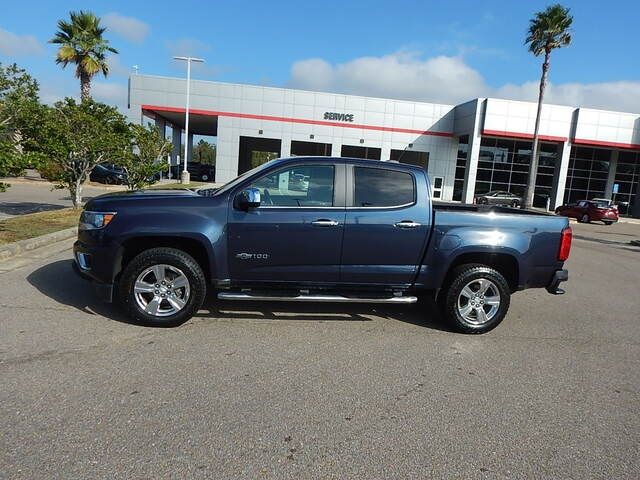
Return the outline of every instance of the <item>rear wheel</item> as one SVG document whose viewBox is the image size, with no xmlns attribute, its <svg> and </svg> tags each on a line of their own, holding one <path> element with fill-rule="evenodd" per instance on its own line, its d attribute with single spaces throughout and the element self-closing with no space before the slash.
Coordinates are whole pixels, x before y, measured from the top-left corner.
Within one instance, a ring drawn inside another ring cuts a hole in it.
<svg viewBox="0 0 640 480">
<path fill-rule="evenodd" d="M 451 281 L 443 293 L 444 296 L 441 303 L 445 317 L 459 332 L 474 334 L 485 333 L 496 327 L 505 317 L 509 307 L 511 291 L 507 281 L 498 271 L 486 266 L 475 264 L 467 264 L 456 268 L 452 275 Z"/>
<path fill-rule="evenodd" d="M 580 217 L 579 221 L 582 223 L 590 223 L 590 218 L 588 214 L 584 214 Z"/>
<path fill-rule="evenodd" d="M 143 252 L 134 258 L 126 267 L 119 284 L 120 301 L 127 312 L 134 320 L 153 326 L 173 326 L 181 324 L 190 319 L 202 305 L 206 292 L 206 281 L 201 268 L 191 256 L 180 250 L 169 248 L 155 248 Z"/>
</svg>

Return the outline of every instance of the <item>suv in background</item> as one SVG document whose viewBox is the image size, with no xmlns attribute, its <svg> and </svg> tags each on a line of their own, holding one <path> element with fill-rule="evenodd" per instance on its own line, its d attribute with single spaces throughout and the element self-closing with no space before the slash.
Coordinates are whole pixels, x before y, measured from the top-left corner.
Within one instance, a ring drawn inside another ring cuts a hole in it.
<svg viewBox="0 0 640 480">
<path fill-rule="evenodd" d="M 195 162 L 187 162 L 187 170 L 190 174 L 191 180 L 206 182 L 215 182 L 215 166 L 213 165 L 203 164 Z M 179 179 L 184 165 L 173 165 L 171 168 L 172 177 Z"/>
<path fill-rule="evenodd" d="M 128 183 L 127 173 L 125 169 L 122 167 L 111 164 L 100 164 L 92 169 L 89 177 L 90 181 L 107 184 L 120 185 Z"/>
</svg>

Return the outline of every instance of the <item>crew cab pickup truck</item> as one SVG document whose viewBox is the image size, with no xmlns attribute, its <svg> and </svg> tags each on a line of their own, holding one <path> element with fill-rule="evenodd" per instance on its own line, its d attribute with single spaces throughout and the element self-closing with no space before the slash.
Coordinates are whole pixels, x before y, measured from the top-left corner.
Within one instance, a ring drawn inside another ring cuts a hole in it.
<svg viewBox="0 0 640 480">
<path fill-rule="evenodd" d="M 504 207 L 471 205 L 433 205 L 428 174 L 420 167 L 392 162 L 326 157 L 299 157 L 273 160 L 246 173 L 218 189 L 184 190 L 149 190 L 108 194 L 89 200 L 80 219 L 78 239 L 74 246 L 76 270 L 93 281 L 97 291 L 105 301 L 118 300 L 133 319 L 153 325 L 178 325 L 195 315 L 208 293 L 224 300 L 339 302 L 415 303 L 421 295 L 434 295 L 446 318 L 462 333 L 483 333 L 497 326 L 506 315 L 512 292 L 528 288 L 545 288 L 552 294 L 562 293 L 559 284 L 569 278 L 562 265 L 568 257 L 572 238 L 567 218 Z"/>
</svg>

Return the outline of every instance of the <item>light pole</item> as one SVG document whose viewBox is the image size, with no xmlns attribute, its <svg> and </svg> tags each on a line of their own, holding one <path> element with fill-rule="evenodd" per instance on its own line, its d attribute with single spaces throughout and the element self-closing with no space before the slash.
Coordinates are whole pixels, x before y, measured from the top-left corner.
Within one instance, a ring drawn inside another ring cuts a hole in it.
<svg viewBox="0 0 640 480">
<path fill-rule="evenodd" d="M 192 62 L 202 63 L 205 61 L 201 58 L 178 56 L 172 57 L 176 60 L 187 61 L 187 80 L 186 97 L 185 120 L 185 141 L 184 166 L 181 176 L 181 180 L 182 184 L 190 182 L 190 176 L 187 168 L 187 164 L 189 145 L 189 117 L 190 95 L 190 87 L 191 65 Z"/>
</svg>

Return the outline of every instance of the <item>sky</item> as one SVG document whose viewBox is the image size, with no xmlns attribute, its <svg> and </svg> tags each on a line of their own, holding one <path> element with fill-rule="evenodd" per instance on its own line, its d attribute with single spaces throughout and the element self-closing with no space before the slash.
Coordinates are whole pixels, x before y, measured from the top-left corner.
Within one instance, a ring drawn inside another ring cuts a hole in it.
<svg viewBox="0 0 640 480">
<path fill-rule="evenodd" d="M 536 0 L 435 2 L 429 1 L 324 0 L 320 2 L 270 1 L 203 2 L 187 0 L 121 1 L 59 1 L 31 0 L 27 2 L 4 2 L 0 19 L 0 63 L 17 63 L 39 79 L 43 101 L 51 103 L 65 96 L 79 96 L 79 84 L 70 65 L 65 71 L 55 64 L 55 46 L 47 43 L 56 31 L 56 22 L 73 10 L 87 9 L 100 16 L 107 29 L 105 36 L 120 53 L 110 58 L 111 75 L 94 79 L 92 92 L 95 99 L 126 108 L 127 78 L 135 67 L 143 74 L 185 76 L 185 64 L 171 60 L 174 55 L 197 55 L 207 61 L 194 69 L 193 78 L 453 104 L 484 96 L 536 101 L 542 59 L 531 54 L 523 44 L 530 17 L 551 3 Z M 640 16 L 640 1 L 563 1 L 574 17 L 572 46 L 553 52 L 546 102 L 640 113 L 640 42 L 637 29 Z"/>
</svg>

